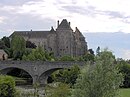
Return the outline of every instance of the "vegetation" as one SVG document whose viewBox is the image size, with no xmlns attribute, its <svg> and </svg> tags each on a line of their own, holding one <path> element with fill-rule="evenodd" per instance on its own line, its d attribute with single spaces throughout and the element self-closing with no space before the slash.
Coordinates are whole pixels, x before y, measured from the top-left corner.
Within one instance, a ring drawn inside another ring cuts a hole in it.
<svg viewBox="0 0 130 97">
<path fill-rule="evenodd" d="M 58 60 L 63 61 L 74 61 L 76 60 L 72 57 L 67 55 L 62 57 Z"/>
<path fill-rule="evenodd" d="M 32 49 L 32 50 L 29 54 L 25 55 L 23 55 L 22 59 L 25 60 L 29 60 L 34 61 L 38 60 L 47 61 L 47 60 L 52 61 L 54 60 L 54 57 L 52 55 L 48 55 L 50 54 L 45 51 L 44 50 L 43 48 L 39 46 L 38 48 L 34 49 Z"/>
<path fill-rule="evenodd" d="M 13 78 L 9 76 L 4 76 L 0 75 L 0 97 L 15 97 L 16 92 L 15 87 L 15 82 Z"/>
<path fill-rule="evenodd" d="M 3 41 L 6 48 L 10 48 L 10 41 L 9 37 L 4 36 L 1 40 L 2 41 Z"/>
<path fill-rule="evenodd" d="M 94 62 L 95 60 L 94 56 L 95 57 L 93 54 L 89 53 L 85 54 L 83 57 L 83 61 L 87 61 L 88 62 L 89 61 Z"/>
<path fill-rule="evenodd" d="M 81 73 L 78 78 L 75 85 L 74 84 L 74 89 L 73 89 L 71 97 L 115 97 L 119 88 L 119 87 L 123 80 L 123 77 L 121 73 L 119 73 L 119 71 L 115 64 L 114 63 L 114 57 L 111 52 L 107 51 L 103 51 L 105 52 L 99 52 L 101 53 L 97 55 L 95 60 L 95 64 L 93 66 L 89 66 L 92 64 L 88 63 L 86 67 L 84 67 L 81 71 Z"/>
<path fill-rule="evenodd" d="M 126 60 L 120 59 L 116 60 L 114 55 L 109 51 L 105 50 L 101 52 L 99 46 L 96 51 L 96 55 L 94 55 L 94 51 L 91 49 L 88 50 L 84 56 L 76 57 L 68 56 L 64 56 L 56 60 L 61 61 L 85 61 L 88 63 L 87 64 L 81 71 L 77 65 L 73 66 L 74 67 L 59 70 L 53 73 L 51 76 L 54 81 L 54 83 L 47 85 L 45 90 L 46 96 L 47 97 L 105 97 L 115 97 L 117 93 L 117 90 L 119 90 L 119 86 L 125 88 L 129 88 L 130 86 L 130 65 L 129 61 L 124 61 Z M 13 36 L 11 41 L 10 43 L 9 37 L 3 37 L 0 41 L 0 49 L 4 49 L 7 54 L 12 58 L 15 60 L 29 60 L 34 61 L 38 60 L 47 61 L 55 61 L 56 59 L 53 52 L 46 52 L 43 48 L 39 46 L 38 45 L 37 49 L 35 44 L 30 42 L 31 41 L 25 41 L 23 37 L 19 36 Z M 16 93 L 14 80 L 12 77 L 6 76 L 0 76 L 0 97 L 15 97 Z M 120 91 L 122 97 L 126 97 L 130 94 L 128 93 L 129 89 L 121 89 Z M 30 94 L 28 93 L 31 96 L 29 97 L 38 96 L 39 91 L 35 87 L 35 91 Z M 122 86 L 120 86 L 123 80 L 123 75 L 124 77 L 124 81 Z M 20 82 L 25 80 L 17 79 Z M 126 96 L 122 96 L 125 92 Z"/>
<path fill-rule="evenodd" d="M 126 88 L 130 88 L 130 64 L 126 61 L 122 59 L 118 59 L 117 62 L 118 65 L 121 73 L 124 75 L 124 79 L 123 86 L 122 87 Z"/>
<path fill-rule="evenodd" d="M 45 87 L 45 97 L 69 97 L 71 94 L 70 88 L 68 84 L 62 83 L 56 83 L 54 84 L 55 83 L 48 85 Z"/>
<path fill-rule="evenodd" d="M 120 89 L 119 91 L 119 95 L 116 97 L 130 97 L 130 89 L 128 88 L 126 89 Z"/>
<path fill-rule="evenodd" d="M 30 41 L 26 41 L 26 48 L 31 48 L 35 49 L 37 46 L 33 43 Z"/>
<path fill-rule="evenodd" d="M 19 36 L 16 36 L 16 35 L 12 37 L 11 44 L 11 48 L 13 56 L 14 61 L 15 60 L 20 59 L 21 60 L 26 48 L 26 43 L 23 37 Z"/>
<path fill-rule="evenodd" d="M 51 76 L 55 83 L 56 82 L 60 82 L 65 83 L 71 86 L 72 87 L 75 83 L 77 78 L 80 73 L 80 70 L 78 66 L 76 65 L 72 66 L 74 67 L 64 69 L 62 70 L 63 69 L 55 71 Z"/>
</svg>

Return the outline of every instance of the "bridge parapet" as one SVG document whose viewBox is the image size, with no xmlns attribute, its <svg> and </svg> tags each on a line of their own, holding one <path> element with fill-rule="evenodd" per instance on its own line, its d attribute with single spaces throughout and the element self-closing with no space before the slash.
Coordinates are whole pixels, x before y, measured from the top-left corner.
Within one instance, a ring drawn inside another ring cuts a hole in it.
<svg viewBox="0 0 130 97">
<path fill-rule="evenodd" d="M 77 65 L 82 66 L 86 64 L 86 62 L 78 61 L 52 61 L 54 62 L 50 61 L 28 61 L 14 60 L 16 61 L 12 60 L 3 60 L 5 61 L 0 61 L 0 64 L 15 64 L 20 65 L 24 64 L 33 65 L 45 65 L 43 64 L 48 65 L 46 64 L 51 65 L 72 65 L 76 64 Z"/>
<path fill-rule="evenodd" d="M 45 81 L 44 77 L 45 79 L 46 75 L 48 76 L 52 71 L 64 68 L 66 68 L 70 67 L 74 65 L 78 65 L 80 67 L 84 66 L 86 63 L 86 62 L 68 61 L 53 61 L 55 62 L 47 61 L 18 61 L 10 60 L 6 60 L 4 61 L 0 61 L 0 72 L 3 71 L 5 71 L 6 70 L 7 72 L 7 67 L 9 71 L 10 68 L 18 68 L 23 70 L 27 72 L 29 73 L 27 74 L 30 74 L 33 79 L 33 83 L 34 83 L 40 79 L 38 78 L 42 75 L 43 78 Z"/>
</svg>

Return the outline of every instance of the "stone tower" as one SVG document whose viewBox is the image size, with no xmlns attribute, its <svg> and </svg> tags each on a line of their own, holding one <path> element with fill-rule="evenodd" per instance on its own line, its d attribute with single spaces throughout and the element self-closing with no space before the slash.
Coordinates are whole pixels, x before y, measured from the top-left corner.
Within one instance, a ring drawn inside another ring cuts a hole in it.
<svg viewBox="0 0 130 97">
<path fill-rule="evenodd" d="M 74 41 L 73 31 L 70 26 L 70 24 L 66 21 L 68 20 L 64 19 L 63 20 L 57 28 L 56 30 L 57 38 L 57 53 L 58 55 L 57 56 L 69 55 L 73 56 L 73 39 Z"/>
</svg>

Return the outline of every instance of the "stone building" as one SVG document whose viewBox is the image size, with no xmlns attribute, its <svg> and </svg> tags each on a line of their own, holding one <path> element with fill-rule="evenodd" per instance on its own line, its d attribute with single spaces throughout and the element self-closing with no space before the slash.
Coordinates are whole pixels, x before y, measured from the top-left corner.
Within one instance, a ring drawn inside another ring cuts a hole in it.
<svg viewBox="0 0 130 97">
<path fill-rule="evenodd" d="M 2 49 L 0 49 L 0 60 L 7 60 L 8 58 L 8 56 L 6 52 Z"/>
<path fill-rule="evenodd" d="M 57 22 L 57 28 L 55 29 L 52 27 L 50 31 L 31 31 L 33 30 L 29 31 L 14 31 L 14 32 L 11 36 L 15 35 L 19 35 L 24 37 L 24 39 L 32 42 L 36 44 L 34 45 L 41 45 L 45 50 L 50 52 L 54 52 L 54 54 L 57 58 L 58 57 L 66 55 L 75 56 L 80 56 L 85 54 L 87 50 L 87 41 L 86 43 L 85 38 L 82 34 L 78 29 L 77 27 L 76 27 L 75 31 L 73 31 L 70 25 L 70 21 L 69 23 L 66 19 L 63 19 L 61 23 Z"/>
</svg>

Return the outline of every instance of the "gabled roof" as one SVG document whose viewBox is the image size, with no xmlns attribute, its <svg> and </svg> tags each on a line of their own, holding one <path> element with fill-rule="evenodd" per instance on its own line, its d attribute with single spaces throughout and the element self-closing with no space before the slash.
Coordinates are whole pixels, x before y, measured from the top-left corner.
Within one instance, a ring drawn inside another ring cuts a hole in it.
<svg viewBox="0 0 130 97">
<path fill-rule="evenodd" d="M 71 29 L 72 30 L 70 26 L 70 25 L 66 19 L 63 19 L 61 23 L 59 25 L 57 29 Z"/>
<path fill-rule="evenodd" d="M 76 28 L 75 33 L 80 37 L 84 37 L 82 33 L 81 33 L 77 27 Z"/>
<path fill-rule="evenodd" d="M 55 33 L 55 31 L 52 25 L 50 32 L 51 33 Z"/>
<path fill-rule="evenodd" d="M 14 31 L 14 32 L 10 37 L 14 35 L 18 35 L 27 37 L 32 38 L 46 38 L 50 31 Z"/>
</svg>

